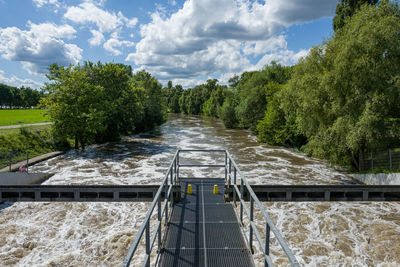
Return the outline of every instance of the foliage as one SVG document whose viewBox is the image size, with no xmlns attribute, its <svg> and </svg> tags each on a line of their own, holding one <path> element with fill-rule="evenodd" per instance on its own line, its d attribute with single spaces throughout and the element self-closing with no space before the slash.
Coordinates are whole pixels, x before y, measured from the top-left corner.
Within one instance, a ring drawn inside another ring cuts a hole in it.
<svg viewBox="0 0 400 267">
<path fill-rule="evenodd" d="M 266 87 L 268 83 L 273 82 L 280 84 L 286 83 L 291 76 L 292 68 L 290 67 L 284 67 L 272 61 L 271 65 L 266 65 L 262 71 L 244 72 L 241 77 L 236 86 L 237 90 L 238 105 L 235 109 L 237 120 L 238 118 L 239 127 L 249 129 L 255 131 L 259 120 L 263 119 L 267 105 L 267 101 L 265 93 Z"/>
<path fill-rule="evenodd" d="M 47 77 L 54 83 L 45 84 L 48 95 L 42 102 L 48 109 L 48 114 L 54 122 L 54 132 L 55 136 L 75 139 L 75 149 L 80 144 L 83 149 L 85 145 L 95 141 L 99 143 L 117 139 L 121 134 L 129 134 L 136 130 L 150 129 L 164 121 L 164 112 L 161 93 L 161 85 L 148 73 L 143 71 L 132 75 L 131 67 L 122 64 L 106 63 L 108 64 L 86 62 L 83 66 L 76 66 L 62 67 L 55 64 L 51 65 Z"/>
<path fill-rule="evenodd" d="M 375 5 L 379 1 L 377 0 L 339 0 L 339 2 L 336 8 L 335 15 L 333 19 L 333 27 L 335 32 L 341 29 L 345 24 L 347 19 L 355 14 L 361 7 L 363 5 L 369 4 L 370 5 Z"/>
<path fill-rule="evenodd" d="M 283 106 L 288 110 L 295 111 L 297 123 L 302 133 L 309 139 L 309 143 L 304 147 L 306 151 L 314 156 L 328 159 L 336 163 L 347 165 L 351 164 L 357 168 L 359 155 L 363 157 L 366 150 L 386 146 L 393 143 L 399 136 L 398 125 L 400 110 L 400 43 L 400 14 L 398 5 L 385 1 L 378 3 L 378 8 L 367 6 L 361 7 L 360 11 L 346 21 L 346 25 L 328 42 L 323 46 L 312 49 L 308 57 L 297 65 L 292 78 L 289 83 L 289 93 L 294 101 Z"/>
<path fill-rule="evenodd" d="M 0 82 L 0 107 L 6 107 L 11 108 L 16 107 L 20 108 L 23 107 L 25 108 L 30 107 L 34 107 L 38 105 L 41 97 L 44 95 L 40 92 L 38 90 L 32 89 L 28 87 L 23 87 L 19 88 L 2 84 Z"/>
</svg>

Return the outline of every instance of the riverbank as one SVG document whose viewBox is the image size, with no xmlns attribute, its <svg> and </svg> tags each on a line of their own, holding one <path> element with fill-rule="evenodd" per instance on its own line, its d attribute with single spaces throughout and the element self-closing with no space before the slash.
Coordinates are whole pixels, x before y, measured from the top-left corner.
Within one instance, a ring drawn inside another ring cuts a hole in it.
<svg viewBox="0 0 400 267">
<path fill-rule="evenodd" d="M 42 155 L 31 158 L 28 162 L 28 166 L 30 166 L 46 160 L 63 154 L 66 152 L 62 151 L 55 151 L 53 152 L 47 153 Z M 24 160 L 11 165 L 11 172 L 13 172 L 18 171 L 19 167 L 23 166 L 21 165 L 26 165 L 26 160 Z M 6 172 L 10 170 L 10 166 L 0 169 L 0 172 Z"/>
</svg>

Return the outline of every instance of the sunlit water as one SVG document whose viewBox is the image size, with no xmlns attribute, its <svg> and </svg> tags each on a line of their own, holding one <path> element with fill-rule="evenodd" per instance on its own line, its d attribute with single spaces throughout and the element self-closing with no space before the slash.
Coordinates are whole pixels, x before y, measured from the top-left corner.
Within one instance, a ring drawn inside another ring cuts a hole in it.
<svg viewBox="0 0 400 267">
<path fill-rule="evenodd" d="M 32 167 L 31 171 L 55 173 L 45 184 L 158 184 L 164 176 L 176 149 L 228 149 L 246 177 L 252 184 L 332 184 L 355 183 L 346 176 L 324 163 L 286 149 L 257 143 L 256 138 L 246 131 L 225 129 L 218 120 L 174 115 L 155 133 L 155 137 L 147 135 L 127 137 L 120 142 L 88 147 L 84 152 L 71 151 L 65 155 L 49 160 Z M 120 266 L 123 259 L 149 207 L 149 203 L 16 203 L 12 205 L 4 205 L 0 212 L 0 266 Z M 268 212 L 302 265 L 311 266 L 400 266 L 400 205 L 396 203 L 337 202 L 321 203 L 263 203 Z M 287 262 L 273 237 L 270 251 L 277 266 L 285 266 Z M 186 176 L 199 177 L 204 176 L 204 169 L 186 170 Z M 196 154 L 196 160 L 212 162 L 210 155 Z M 262 266 L 260 253 L 257 249 L 255 256 L 258 265 Z M 261 232 L 264 228 L 260 216 L 256 214 Z M 221 175 L 219 171 L 213 171 L 212 176 Z M 139 257 L 133 265 L 139 264 Z"/>
</svg>

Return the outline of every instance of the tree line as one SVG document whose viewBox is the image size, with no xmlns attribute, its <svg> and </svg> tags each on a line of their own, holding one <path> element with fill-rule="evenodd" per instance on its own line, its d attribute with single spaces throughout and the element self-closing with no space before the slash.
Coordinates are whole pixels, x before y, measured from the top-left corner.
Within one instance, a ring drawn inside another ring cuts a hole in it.
<svg viewBox="0 0 400 267">
<path fill-rule="evenodd" d="M 43 95 L 43 93 L 37 90 L 27 87 L 23 86 L 19 88 L 0 83 L 0 108 L 10 108 L 8 109 L 17 108 L 25 108 L 36 107 L 39 103 L 40 100 Z"/>
<path fill-rule="evenodd" d="M 220 118 L 226 127 L 249 129 L 257 134 L 259 141 L 275 145 L 286 145 L 299 148 L 312 156 L 329 160 L 334 163 L 359 169 L 358 165 L 369 151 L 399 145 L 400 127 L 400 11 L 398 1 L 343 0 L 338 3 L 334 20 L 334 35 L 320 46 L 312 48 L 307 56 L 294 66 L 288 67 L 273 63 L 258 71 L 246 72 L 229 80 L 229 86 L 219 85 L 217 80 L 209 80 L 204 84 L 185 90 L 178 85 L 174 87 L 171 83 L 162 91 L 169 112 L 181 112 L 187 114 L 200 114 Z"/>
</svg>

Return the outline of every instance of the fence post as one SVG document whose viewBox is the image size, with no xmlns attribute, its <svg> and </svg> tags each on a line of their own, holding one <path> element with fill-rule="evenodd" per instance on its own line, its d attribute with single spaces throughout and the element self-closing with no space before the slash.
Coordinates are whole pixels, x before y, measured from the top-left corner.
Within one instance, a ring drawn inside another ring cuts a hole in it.
<svg viewBox="0 0 400 267">
<path fill-rule="evenodd" d="M 169 178 L 165 179 L 165 184 L 164 182 L 165 190 L 165 226 L 167 226 L 168 222 L 168 179 Z"/>
<path fill-rule="evenodd" d="M 389 153 L 390 167 L 390 171 L 392 168 L 392 151 L 393 150 L 389 149 Z"/>
</svg>

